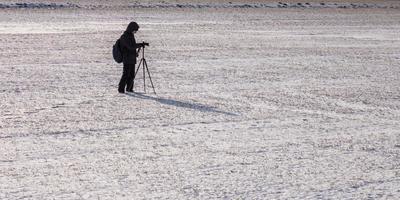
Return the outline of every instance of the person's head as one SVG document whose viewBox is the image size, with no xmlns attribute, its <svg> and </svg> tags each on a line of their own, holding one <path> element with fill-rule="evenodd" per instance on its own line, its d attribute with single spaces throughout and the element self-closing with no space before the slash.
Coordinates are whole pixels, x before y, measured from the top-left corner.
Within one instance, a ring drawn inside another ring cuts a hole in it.
<svg viewBox="0 0 400 200">
<path fill-rule="evenodd" d="M 131 33 L 136 33 L 139 29 L 139 25 L 135 22 L 130 22 L 126 30 L 126 32 Z"/>
</svg>

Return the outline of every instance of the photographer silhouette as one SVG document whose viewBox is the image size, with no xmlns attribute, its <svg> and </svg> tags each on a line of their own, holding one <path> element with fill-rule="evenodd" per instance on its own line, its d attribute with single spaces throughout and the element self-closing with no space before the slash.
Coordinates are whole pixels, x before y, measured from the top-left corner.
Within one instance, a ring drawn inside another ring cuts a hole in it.
<svg viewBox="0 0 400 200">
<path fill-rule="evenodd" d="M 130 22 L 125 31 L 120 38 L 120 45 L 122 53 L 123 63 L 123 72 L 119 83 L 118 92 L 121 93 L 125 93 L 125 88 L 127 92 L 133 92 L 133 85 L 135 70 L 135 65 L 137 61 L 138 52 L 136 51 L 140 48 L 146 45 L 148 46 L 148 43 L 136 43 L 134 34 L 139 30 L 139 25 L 135 22 Z"/>
</svg>

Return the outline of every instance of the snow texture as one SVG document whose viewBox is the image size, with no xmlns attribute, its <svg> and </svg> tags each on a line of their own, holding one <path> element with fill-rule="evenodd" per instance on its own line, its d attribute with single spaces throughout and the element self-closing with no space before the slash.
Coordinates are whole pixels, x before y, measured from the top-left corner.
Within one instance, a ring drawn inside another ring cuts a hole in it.
<svg viewBox="0 0 400 200">
<path fill-rule="evenodd" d="M 39 8 L 57 9 L 62 8 L 79 8 L 79 6 L 77 5 L 68 3 L 64 4 L 50 3 L 10 3 L 8 4 L 4 3 L 0 3 L 0 8 Z"/>
<path fill-rule="evenodd" d="M 300 8 L 276 9 L 278 3 L 218 2 L 209 5 L 196 2 L 147 2 L 139 3 L 111 1 L 51 2 L 30 2 L 25 5 L 6 1 L 1 3 L 0 16 L 0 199 L 400 199 L 400 11 L 389 8 L 397 4 L 368 3 L 371 7 L 359 9 L 306 9 Z M 141 27 L 136 36 L 138 42 L 145 41 L 151 44 L 146 50 L 146 58 L 157 94 L 153 94 L 146 76 L 146 93 L 144 93 L 142 71 L 135 82 L 135 93 L 119 94 L 116 89 L 123 68 L 112 60 L 112 46 L 129 22 L 135 20 Z M 318 6 L 317 1 L 308 7 Z M 264 5 L 276 5 L 273 9 Z"/>
<path fill-rule="evenodd" d="M 379 3 L 335 3 L 327 2 L 329 3 L 321 2 L 279 2 L 257 3 L 253 3 L 249 2 L 245 3 L 234 3 L 230 2 L 226 3 L 174 3 L 170 2 L 152 3 L 135 2 L 120 6 L 113 5 L 95 4 L 90 4 L 80 5 L 69 3 L 62 4 L 58 3 L 0 3 L 0 8 L 43 8 L 51 9 L 70 8 L 99 9 L 122 7 L 133 8 L 189 8 L 193 9 L 212 8 L 216 9 L 227 8 L 304 8 L 329 8 L 344 9 L 375 8 L 386 8 L 399 9 L 399 6 L 390 5 Z"/>
</svg>

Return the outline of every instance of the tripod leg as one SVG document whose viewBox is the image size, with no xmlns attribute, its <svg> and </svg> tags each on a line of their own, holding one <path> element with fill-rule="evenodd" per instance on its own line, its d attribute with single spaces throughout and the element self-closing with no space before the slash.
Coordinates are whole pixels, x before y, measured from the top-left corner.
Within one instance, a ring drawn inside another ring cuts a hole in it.
<svg viewBox="0 0 400 200">
<path fill-rule="evenodd" d="M 145 77 L 145 65 L 144 64 L 146 61 L 147 60 L 143 59 L 143 79 L 144 89 L 144 93 L 146 93 Z"/>
<path fill-rule="evenodd" d="M 134 72 L 132 80 L 132 91 L 133 91 L 135 79 L 135 77 L 136 65 L 134 65 L 133 74 Z"/>
<path fill-rule="evenodd" d="M 140 68 L 141 64 L 143 64 L 143 60 L 142 62 L 143 59 L 141 59 L 137 67 L 137 70 L 136 68 L 133 78 L 132 90 L 134 88 L 134 84 L 136 76 Z"/>
<path fill-rule="evenodd" d="M 133 79 L 135 79 L 136 76 L 139 69 L 140 69 L 140 65 L 142 64 L 142 58 L 139 63 L 136 71 L 135 72 Z"/>
<path fill-rule="evenodd" d="M 146 69 L 151 83 L 154 93 L 155 94 L 156 94 L 154 86 L 152 80 L 149 70 L 147 64 L 147 62 L 144 62 L 143 65 L 144 65 Z"/>
</svg>

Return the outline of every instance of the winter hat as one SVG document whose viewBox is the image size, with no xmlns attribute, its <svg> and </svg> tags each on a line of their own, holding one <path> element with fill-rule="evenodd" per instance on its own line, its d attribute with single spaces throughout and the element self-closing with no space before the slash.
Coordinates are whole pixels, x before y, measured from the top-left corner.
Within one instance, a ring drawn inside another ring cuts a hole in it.
<svg viewBox="0 0 400 200">
<path fill-rule="evenodd" d="M 134 31 L 138 31 L 139 27 L 139 25 L 135 22 L 130 22 L 126 30 L 126 32 L 130 32 L 129 33 Z"/>
</svg>

